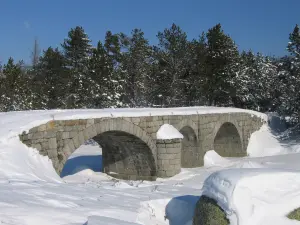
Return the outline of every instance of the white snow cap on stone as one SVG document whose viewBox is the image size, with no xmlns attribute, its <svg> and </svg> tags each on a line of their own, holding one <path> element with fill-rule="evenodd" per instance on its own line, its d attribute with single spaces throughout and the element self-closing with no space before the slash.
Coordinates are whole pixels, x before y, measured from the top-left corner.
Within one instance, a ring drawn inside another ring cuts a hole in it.
<svg viewBox="0 0 300 225">
<path fill-rule="evenodd" d="M 160 127 L 160 128 L 157 132 L 157 139 L 165 140 L 166 139 L 179 139 L 177 138 L 183 139 L 183 135 L 173 126 L 169 124 L 165 124 Z"/>
</svg>

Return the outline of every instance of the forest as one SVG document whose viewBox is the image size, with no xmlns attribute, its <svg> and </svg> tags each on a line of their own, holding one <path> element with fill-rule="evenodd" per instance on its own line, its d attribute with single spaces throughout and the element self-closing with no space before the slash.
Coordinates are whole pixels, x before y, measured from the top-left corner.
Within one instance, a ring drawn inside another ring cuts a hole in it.
<svg viewBox="0 0 300 225">
<path fill-rule="evenodd" d="M 287 44 L 281 48 L 287 49 L 287 56 L 266 56 L 258 52 L 249 51 L 240 51 L 232 37 L 223 30 L 221 24 L 217 24 L 213 27 L 199 35 L 198 39 L 189 40 L 186 33 L 174 23 L 171 27 L 157 33 L 158 45 L 151 45 L 141 29 L 134 29 L 130 34 L 106 32 L 104 41 L 99 41 L 96 46 L 92 46 L 90 38 L 82 26 L 71 28 L 66 39 L 62 40 L 60 48 L 49 47 L 39 54 L 36 41 L 32 53 L 32 61 L 30 66 L 25 66 L 23 61 L 15 61 L 12 57 L 0 65 L 0 111 L 4 112 L 9 111 L 47 109 L 59 109 L 137 107 L 172 107 L 195 106 L 218 106 L 235 107 L 254 110 L 262 112 L 276 112 L 284 118 L 289 117 L 295 122 L 299 122 L 300 118 L 300 33 L 298 24 L 287 36 Z"/>
</svg>

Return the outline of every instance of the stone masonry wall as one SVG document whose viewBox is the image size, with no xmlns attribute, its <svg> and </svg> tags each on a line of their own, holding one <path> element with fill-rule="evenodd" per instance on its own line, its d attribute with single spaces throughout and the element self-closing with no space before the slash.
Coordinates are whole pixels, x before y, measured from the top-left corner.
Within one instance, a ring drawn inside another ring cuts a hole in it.
<svg viewBox="0 0 300 225">
<path fill-rule="evenodd" d="M 52 160 L 54 168 L 60 173 L 64 164 L 73 151 L 74 151 L 87 140 L 95 137 L 100 134 L 110 131 L 121 131 L 136 137 L 150 149 L 153 158 L 155 162 L 156 170 L 160 167 L 158 160 L 163 160 L 157 156 L 158 149 L 162 149 L 156 139 L 156 133 L 162 124 L 171 124 L 180 131 L 182 128 L 187 127 L 194 132 L 197 146 L 191 146 L 191 141 L 187 150 L 182 148 L 183 154 L 180 151 L 180 161 L 184 162 L 184 167 L 198 167 L 203 165 L 203 159 L 205 152 L 214 149 L 214 141 L 217 134 L 224 123 L 229 123 L 236 127 L 238 134 L 240 138 L 241 146 L 238 152 L 242 152 L 245 156 L 250 135 L 261 127 L 264 122 L 258 117 L 245 113 L 221 113 L 219 114 L 176 115 L 158 116 L 146 116 L 142 117 L 106 118 L 86 119 L 58 121 L 54 120 L 34 128 L 30 129 L 28 133 L 24 133 L 20 135 L 21 141 L 28 146 L 35 148 L 43 155 L 47 155 Z M 139 151 L 143 151 L 141 145 L 136 145 Z M 175 174 L 179 171 L 177 166 L 172 173 Z M 160 176 L 165 175 L 157 171 L 155 171 Z M 230 156 L 241 156 L 233 154 Z"/>
<path fill-rule="evenodd" d="M 182 139 L 171 139 L 167 140 L 156 140 L 157 146 L 157 176 L 160 177 L 171 177 L 177 174 L 181 171 L 181 161 Z"/>
</svg>

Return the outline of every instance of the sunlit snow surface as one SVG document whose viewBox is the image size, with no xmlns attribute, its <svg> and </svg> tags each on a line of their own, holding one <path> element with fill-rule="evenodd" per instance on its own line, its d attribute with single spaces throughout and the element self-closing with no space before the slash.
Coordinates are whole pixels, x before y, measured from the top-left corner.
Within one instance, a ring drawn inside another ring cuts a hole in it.
<svg viewBox="0 0 300 225">
<path fill-rule="evenodd" d="M 300 206 L 300 153 L 290 154 L 288 149 L 281 146 L 266 127 L 252 135 L 249 145 L 248 153 L 257 158 L 222 158 L 213 151 L 208 152 L 205 156 L 205 168 L 183 169 L 181 173 L 169 179 L 158 179 L 154 182 L 140 181 L 122 181 L 114 179 L 101 172 L 101 149 L 95 145 L 83 145 L 72 155 L 66 165 L 63 180 L 56 174 L 48 158 L 40 155 L 36 150 L 27 147 L 18 141 L 17 133 L 53 119 L 82 118 L 104 116 L 117 116 L 160 113 L 154 110 L 147 111 L 142 109 L 133 112 L 129 110 L 109 111 L 90 110 L 42 111 L 7 113 L 0 113 L 0 224 L 37 225 L 69 224 L 78 225 L 123 225 L 134 224 L 157 225 L 169 224 L 174 225 L 190 225 L 195 205 L 203 191 L 209 195 L 213 193 L 219 196 L 218 200 L 231 216 L 232 221 L 238 221 L 239 225 L 282 224 L 286 225 L 299 223 L 284 218 L 285 214 L 294 208 Z M 202 108 L 202 112 L 218 112 L 218 108 Z M 191 113 L 195 108 L 177 111 L 178 114 Z M 225 112 L 232 109 L 221 108 L 220 111 Z M 204 180 L 214 173 L 206 182 L 203 189 Z M 294 152 L 298 152 L 298 148 L 293 148 Z M 176 113 L 170 111 L 162 113 Z M 221 199 L 228 199 L 222 203 Z"/>
</svg>

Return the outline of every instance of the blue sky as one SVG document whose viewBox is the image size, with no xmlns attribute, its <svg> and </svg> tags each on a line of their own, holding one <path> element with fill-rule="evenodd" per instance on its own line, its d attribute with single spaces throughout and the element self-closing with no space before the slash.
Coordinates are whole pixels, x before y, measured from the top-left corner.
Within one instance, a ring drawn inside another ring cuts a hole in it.
<svg viewBox="0 0 300 225">
<path fill-rule="evenodd" d="M 106 31 L 130 33 L 133 28 L 141 28 L 152 45 L 157 42 L 156 36 L 157 32 L 169 27 L 174 23 L 180 26 L 188 35 L 189 39 L 197 38 L 202 31 L 206 31 L 217 23 L 221 23 L 226 33 L 231 35 L 241 50 L 251 49 L 269 55 L 284 55 L 289 33 L 291 33 L 296 23 L 300 24 L 300 17 L 299 12 L 300 0 L 111 0 L 48 0 L 2 0 L 0 5 L 1 9 L 0 18 L 0 62 L 5 63 L 9 56 L 29 62 L 35 36 L 37 37 L 41 48 L 44 49 L 50 46 L 59 47 L 69 30 L 77 25 L 83 26 L 94 43 L 103 39 Z"/>
</svg>

